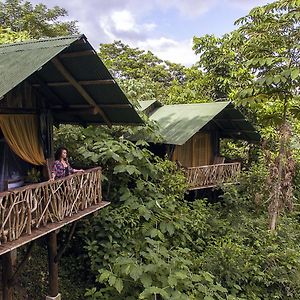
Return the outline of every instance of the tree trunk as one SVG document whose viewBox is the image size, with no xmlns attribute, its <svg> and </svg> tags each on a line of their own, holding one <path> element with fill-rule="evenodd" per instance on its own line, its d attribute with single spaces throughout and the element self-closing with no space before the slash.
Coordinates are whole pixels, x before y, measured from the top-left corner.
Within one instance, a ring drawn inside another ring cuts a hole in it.
<svg viewBox="0 0 300 300">
<path fill-rule="evenodd" d="M 279 144 L 279 151 L 278 172 L 278 176 L 277 181 L 275 186 L 274 197 L 270 205 L 270 223 L 269 228 L 271 231 L 275 231 L 278 219 L 280 212 L 280 202 L 282 201 L 281 196 L 282 198 L 282 180 L 284 177 L 283 171 L 285 155 L 286 153 L 286 141 L 287 119 L 287 99 L 285 99 L 284 104 L 283 119 L 283 123 L 280 129 L 279 130 L 279 135 L 280 139 Z"/>
</svg>

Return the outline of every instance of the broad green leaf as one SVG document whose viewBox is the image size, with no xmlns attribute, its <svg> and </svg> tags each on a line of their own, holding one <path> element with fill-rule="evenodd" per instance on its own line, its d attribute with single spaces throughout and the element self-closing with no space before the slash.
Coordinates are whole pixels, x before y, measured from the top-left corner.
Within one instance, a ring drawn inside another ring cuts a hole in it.
<svg viewBox="0 0 300 300">
<path fill-rule="evenodd" d="M 113 286 L 115 283 L 117 279 L 116 276 L 112 275 L 111 276 L 110 274 L 109 279 L 108 281 L 110 286 Z"/>
<path fill-rule="evenodd" d="M 118 278 L 116 281 L 114 286 L 115 286 L 116 289 L 120 294 L 123 289 L 123 283 L 122 279 Z"/>
<path fill-rule="evenodd" d="M 299 76 L 300 70 L 299 71 L 300 65 L 298 69 L 296 69 L 292 70 L 291 73 L 291 79 L 294 80 Z"/>
<path fill-rule="evenodd" d="M 150 275 L 146 273 L 144 273 L 140 278 L 141 281 L 144 287 L 146 288 L 150 287 L 152 283 L 152 279 Z"/>
<path fill-rule="evenodd" d="M 175 276 L 171 275 L 168 277 L 168 282 L 171 287 L 174 288 L 177 284 L 177 278 Z"/>
<path fill-rule="evenodd" d="M 108 279 L 111 273 L 110 271 L 106 271 L 102 272 L 100 276 L 98 278 L 99 281 L 102 282 L 103 282 Z"/>
</svg>

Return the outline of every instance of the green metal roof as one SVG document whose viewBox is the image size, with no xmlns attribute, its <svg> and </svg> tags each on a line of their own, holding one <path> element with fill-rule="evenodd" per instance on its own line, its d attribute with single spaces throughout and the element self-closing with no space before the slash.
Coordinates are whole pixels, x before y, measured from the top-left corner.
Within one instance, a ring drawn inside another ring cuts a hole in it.
<svg viewBox="0 0 300 300">
<path fill-rule="evenodd" d="M 149 118 L 152 120 L 157 122 L 159 128 L 159 132 L 163 138 L 164 143 L 169 144 L 182 145 L 192 137 L 196 133 L 209 123 L 212 122 L 219 128 L 221 137 L 246 140 L 254 142 L 260 140 L 260 135 L 256 132 L 254 128 L 245 118 L 233 105 L 231 102 L 215 102 L 211 103 L 183 104 L 165 105 L 158 108 L 149 113 Z M 140 103 L 141 107 L 145 107 L 147 105 L 141 102 Z"/>
<path fill-rule="evenodd" d="M 150 107 L 154 104 L 158 102 L 155 100 L 146 100 L 144 101 L 139 101 L 140 109 L 142 111 L 144 111 Z"/>
<path fill-rule="evenodd" d="M 73 77 L 77 81 L 84 83 L 84 88 L 87 93 L 96 103 L 104 113 L 111 124 L 141 124 L 142 120 L 118 85 L 113 79 L 111 75 L 100 59 L 95 51 L 89 43 L 84 35 L 77 35 L 63 37 L 44 39 L 19 43 L 0 45 L 0 70 L 1 74 L 0 83 L 0 99 L 7 93 L 19 84 L 25 80 L 29 82 L 42 94 L 48 99 L 49 108 L 53 110 L 55 121 L 58 123 L 89 123 L 106 124 L 104 118 L 99 114 L 94 114 L 92 111 L 93 106 L 87 102 L 74 86 L 72 86 L 55 66 L 51 60 L 57 57 L 63 66 Z M 74 107 L 83 109 L 74 113 Z M 96 84 L 95 81 L 101 81 L 104 83 Z"/>
<path fill-rule="evenodd" d="M 143 112 L 148 115 L 149 114 L 155 109 L 162 106 L 162 104 L 156 100 L 147 100 L 143 101 L 140 101 L 138 102 L 140 107 L 138 110 Z"/>
</svg>

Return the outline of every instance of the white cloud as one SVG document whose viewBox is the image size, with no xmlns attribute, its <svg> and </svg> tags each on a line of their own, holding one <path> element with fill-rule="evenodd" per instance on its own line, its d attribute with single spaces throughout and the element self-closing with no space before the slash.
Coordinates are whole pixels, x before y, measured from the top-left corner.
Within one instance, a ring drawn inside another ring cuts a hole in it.
<svg viewBox="0 0 300 300">
<path fill-rule="evenodd" d="M 175 8 L 177 10 L 183 15 L 189 17 L 195 17 L 201 15 L 205 13 L 215 6 L 220 0 L 156 0 L 157 5 L 165 9 Z"/>
<path fill-rule="evenodd" d="M 221 4 L 226 4 L 229 10 L 233 8 L 249 9 L 259 4 L 265 4 L 268 0 L 152 0 L 148 1 L 134 0 L 84 0 L 75 0 L 62 2 L 61 0 L 29 0 L 36 4 L 41 2 L 50 7 L 58 5 L 67 9 L 69 13 L 70 19 L 77 19 L 80 32 L 85 33 L 93 46 L 97 49 L 99 43 L 107 43 L 116 40 L 121 40 L 133 47 L 139 47 L 146 50 L 150 50 L 158 56 L 163 59 L 190 65 L 196 61 L 196 57 L 192 50 L 192 42 L 184 37 L 176 39 L 176 26 L 179 24 L 170 24 L 174 27 L 172 38 L 166 34 L 163 27 L 159 26 L 160 20 L 156 21 L 158 25 L 151 21 L 145 21 L 145 18 L 163 11 L 168 14 L 178 12 L 182 17 L 180 26 L 184 27 L 184 19 L 191 19 L 206 13 Z M 185 36 L 192 36 L 195 32 L 189 33 L 187 32 Z"/>
<path fill-rule="evenodd" d="M 120 11 L 115 11 L 105 17 L 101 17 L 99 23 L 101 28 L 106 35 L 110 40 L 118 39 L 127 40 L 143 40 L 147 38 L 147 34 L 152 31 L 156 28 L 156 24 L 152 23 L 138 23 L 134 15 L 130 11 L 126 10 L 122 10 Z"/>
<path fill-rule="evenodd" d="M 137 47 L 144 50 L 153 52 L 157 56 L 162 59 L 186 65 L 192 65 L 197 60 L 192 49 L 192 40 L 186 40 L 180 41 L 163 36 L 152 37 L 148 34 L 155 28 L 154 24 L 143 23 L 139 24 L 132 13 L 126 10 L 112 12 L 111 16 L 106 16 L 105 18 L 101 18 L 100 25 L 103 31 L 108 38 L 110 42 L 121 39 L 125 43 L 133 47 Z"/>
<path fill-rule="evenodd" d="M 136 46 L 142 49 L 151 51 L 157 56 L 162 59 L 171 61 L 172 62 L 179 63 L 184 65 L 189 66 L 195 63 L 197 59 L 197 57 L 194 53 L 192 49 L 192 40 L 180 40 L 180 41 L 172 39 L 165 37 L 160 37 L 156 39 L 150 38 L 144 41 L 138 42 L 137 41 Z"/>
<path fill-rule="evenodd" d="M 271 0 L 225 0 L 225 2 L 229 5 L 245 10 L 248 10 L 253 8 L 257 6 L 261 6 L 271 2 Z"/>
<path fill-rule="evenodd" d="M 120 11 L 116 11 L 112 13 L 111 18 L 112 21 L 115 26 L 116 30 L 121 31 L 137 31 L 137 28 L 136 23 L 132 14 L 132 13 L 127 10 L 124 10 Z"/>
</svg>

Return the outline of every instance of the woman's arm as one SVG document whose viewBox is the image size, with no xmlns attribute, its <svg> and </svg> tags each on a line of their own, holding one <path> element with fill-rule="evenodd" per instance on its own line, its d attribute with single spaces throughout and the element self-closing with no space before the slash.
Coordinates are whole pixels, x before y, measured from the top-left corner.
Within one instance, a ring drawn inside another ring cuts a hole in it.
<svg viewBox="0 0 300 300">
<path fill-rule="evenodd" d="M 76 169 L 72 168 L 70 164 L 68 164 L 69 168 L 70 175 L 71 174 L 80 172 L 84 172 L 84 170 L 82 169 Z"/>
<path fill-rule="evenodd" d="M 57 164 L 58 163 L 54 162 L 51 172 L 50 179 L 48 180 L 52 181 L 56 179 L 55 178 L 57 173 Z"/>
</svg>

